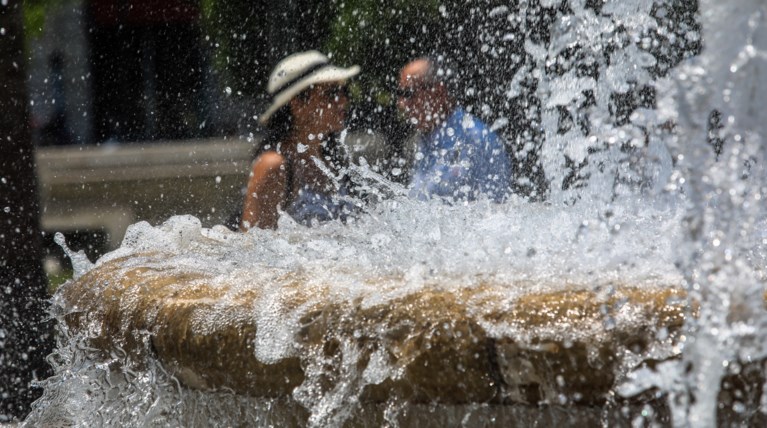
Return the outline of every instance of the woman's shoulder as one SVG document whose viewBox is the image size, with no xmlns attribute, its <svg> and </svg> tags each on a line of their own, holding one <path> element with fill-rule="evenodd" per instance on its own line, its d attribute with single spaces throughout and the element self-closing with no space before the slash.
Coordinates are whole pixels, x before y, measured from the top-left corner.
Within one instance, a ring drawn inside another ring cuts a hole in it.
<svg viewBox="0 0 767 428">
<path fill-rule="evenodd" d="M 267 167 L 276 166 L 280 166 L 284 163 L 286 159 L 284 155 L 274 150 L 267 150 L 258 155 L 255 161 L 255 165 L 261 165 Z"/>
<path fill-rule="evenodd" d="M 289 167 L 287 158 L 282 154 L 271 150 L 263 152 L 256 157 L 251 166 L 252 177 L 264 177 L 268 175 L 277 174 L 288 169 Z"/>
</svg>

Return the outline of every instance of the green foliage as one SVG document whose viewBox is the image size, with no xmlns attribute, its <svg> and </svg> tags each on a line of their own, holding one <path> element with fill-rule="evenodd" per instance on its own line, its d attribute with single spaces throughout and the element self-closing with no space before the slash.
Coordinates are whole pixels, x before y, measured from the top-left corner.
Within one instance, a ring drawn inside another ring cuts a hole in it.
<svg viewBox="0 0 767 428">
<path fill-rule="evenodd" d="M 389 103 L 388 93 L 395 84 L 399 68 L 412 58 L 429 53 L 435 47 L 440 16 L 439 11 L 440 2 L 435 0 L 347 0 L 339 5 L 330 29 L 330 36 L 324 48 L 328 52 L 334 56 L 336 62 L 346 65 L 359 64 L 364 70 L 358 81 L 365 87 L 364 92 L 374 94 L 375 101 L 379 103 Z"/>
<path fill-rule="evenodd" d="M 255 35 L 260 34 L 260 29 L 256 18 L 259 13 L 263 13 L 263 7 L 261 3 L 244 1 L 202 0 L 201 5 L 203 30 L 206 34 L 206 39 L 210 44 L 214 66 L 225 78 L 228 84 L 240 91 L 256 92 L 257 81 L 263 77 L 263 73 L 249 73 L 248 66 L 261 57 L 258 47 L 261 43 L 257 41 Z M 252 39 L 250 44 L 240 42 L 244 38 L 243 42 Z"/>
<path fill-rule="evenodd" d="M 59 286 L 72 279 L 73 277 L 73 272 L 70 268 L 69 270 L 62 270 L 61 272 L 48 274 L 48 292 L 51 294 L 55 293 Z"/>
<path fill-rule="evenodd" d="M 201 5 L 204 31 L 208 36 L 215 66 L 224 77 L 227 84 L 235 90 L 251 96 L 259 96 L 263 94 L 268 75 L 275 63 L 288 54 L 309 49 L 321 49 L 327 36 L 328 24 L 333 17 L 334 1 L 318 2 L 310 0 L 290 0 L 282 2 L 254 2 L 250 0 L 202 0 Z"/>
<path fill-rule="evenodd" d="M 56 4 L 55 0 L 23 0 L 24 24 L 25 32 L 27 40 L 41 36 L 48 9 Z"/>
<path fill-rule="evenodd" d="M 266 79 L 275 63 L 288 54 L 308 49 L 318 49 L 331 55 L 335 63 L 344 66 L 359 64 L 364 70 L 352 92 L 373 94 L 377 103 L 388 103 L 390 90 L 400 67 L 412 57 L 428 53 L 436 44 L 440 16 L 438 0 L 333 0 L 329 1 L 291 0 L 280 4 L 242 0 L 201 0 L 203 27 L 210 40 L 214 63 L 232 88 L 255 97 L 263 94 Z"/>
<path fill-rule="evenodd" d="M 63 6 L 74 3 L 72 0 L 23 0 L 22 4 L 23 8 L 25 35 L 28 41 L 41 36 L 45 22 L 46 17 L 54 10 Z"/>
</svg>

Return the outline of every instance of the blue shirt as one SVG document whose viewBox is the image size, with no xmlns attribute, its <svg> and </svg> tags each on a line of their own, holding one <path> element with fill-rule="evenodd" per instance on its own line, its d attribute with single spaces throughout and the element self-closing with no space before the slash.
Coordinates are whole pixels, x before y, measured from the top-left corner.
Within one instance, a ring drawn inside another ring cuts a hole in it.
<svg viewBox="0 0 767 428">
<path fill-rule="evenodd" d="M 503 140 L 490 130 L 488 126 L 459 107 L 433 132 L 422 139 L 416 152 L 411 191 L 411 195 L 420 199 L 427 199 L 431 196 L 453 197 L 457 200 L 474 200 L 482 194 L 497 202 L 501 202 L 507 194 L 510 185 L 511 173 L 511 165 Z"/>
<path fill-rule="evenodd" d="M 325 193 L 316 192 L 306 187 L 299 191 L 298 196 L 285 210 L 297 222 L 306 226 L 311 226 L 314 221 L 321 223 L 336 219 L 346 221 L 349 216 L 357 211 L 356 207 L 350 202 L 343 199 L 348 193 L 344 187 L 340 190 L 338 196 L 332 196 Z"/>
</svg>

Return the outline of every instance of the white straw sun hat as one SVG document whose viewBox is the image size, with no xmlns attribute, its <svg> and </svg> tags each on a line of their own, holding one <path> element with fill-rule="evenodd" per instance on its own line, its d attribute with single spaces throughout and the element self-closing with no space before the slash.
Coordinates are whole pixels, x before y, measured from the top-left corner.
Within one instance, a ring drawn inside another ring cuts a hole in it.
<svg viewBox="0 0 767 428">
<path fill-rule="evenodd" d="M 343 68 L 332 65 L 326 55 L 315 50 L 311 50 L 290 55 L 279 62 L 270 76 L 267 87 L 268 94 L 272 96 L 272 105 L 257 119 L 261 125 L 266 125 L 272 115 L 297 95 L 313 84 L 344 81 L 359 74 L 361 68 L 357 65 L 347 68 Z"/>
</svg>

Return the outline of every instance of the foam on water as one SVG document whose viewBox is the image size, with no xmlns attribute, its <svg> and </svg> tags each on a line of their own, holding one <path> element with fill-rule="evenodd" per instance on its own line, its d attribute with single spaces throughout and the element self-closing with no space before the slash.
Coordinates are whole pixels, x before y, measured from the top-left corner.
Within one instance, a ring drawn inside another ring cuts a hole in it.
<svg viewBox="0 0 767 428">
<path fill-rule="evenodd" d="M 266 271 L 297 274 L 309 280 L 332 284 L 342 298 L 348 298 L 366 287 L 364 280 L 403 278 L 414 285 L 439 279 L 464 284 L 485 276 L 554 286 L 562 281 L 585 285 L 608 281 L 638 284 L 649 282 L 669 284 L 678 283 L 680 274 L 673 264 L 675 240 L 680 239 L 681 212 L 678 205 L 664 201 L 653 204 L 638 200 L 599 208 L 583 204 L 568 207 L 522 202 L 499 205 L 484 202 L 450 205 L 439 201 L 423 202 L 398 198 L 382 202 L 369 213 L 347 223 L 333 222 L 307 229 L 283 215 L 278 231 L 254 229 L 244 235 L 227 231 L 223 227 L 203 228 L 195 217 L 177 215 L 156 228 L 144 222 L 129 227 L 121 248 L 101 258 L 96 265 L 127 255 L 158 251 L 169 254 L 163 262 L 175 267 L 183 266 L 227 277 L 244 270 L 253 276 Z"/>
<path fill-rule="evenodd" d="M 130 226 L 121 248 L 102 257 L 95 266 L 126 256 L 128 267 L 132 256 L 157 252 L 163 253 L 151 266 L 161 270 L 204 273 L 209 284 L 223 284 L 233 295 L 240 289 L 257 288 L 264 297 L 253 313 L 258 327 L 255 348 L 258 359 L 271 364 L 294 354 L 293 336 L 304 313 L 315 305 L 360 301 L 363 308 L 381 304 L 424 289 L 472 288 L 485 283 L 506 284 L 503 293 L 507 300 L 525 294 L 577 288 L 596 289 L 615 286 L 680 286 L 683 278 L 673 264 L 676 239 L 680 238 L 680 209 L 667 201 L 650 204 L 637 200 L 598 209 L 584 204 L 568 207 L 520 202 L 497 205 L 486 202 L 452 205 L 439 201 L 423 202 L 394 197 L 347 224 L 332 222 L 313 228 L 301 227 L 284 215 L 277 231 L 254 229 L 246 234 L 234 233 L 223 227 L 203 228 L 194 216 L 176 216 L 156 228 L 144 222 Z M 295 308 L 293 286 L 318 290 L 314 297 Z M 487 325 L 487 330 L 500 337 L 515 334 L 511 326 Z M 555 336 L 593 334 L 582 331 L 556 331 Z M 477 312 L 491 309 L 478 307 Z"/>
<path fill-rule="evenodd" d="M 469 311 L 479 314 L 511 304 L 517 295 L 577 287 L 610 292 L 612 286 L 680 285 L 682 277 L 673 263 L 674 239 L 680 236 L 680 208 L 672 201 L 658 199 L 655 204 L 633 199 L 597 209 L 582 203 L 569 207 L 515 201 L 500 206 L 487 202 L 453 205 L 437 201 L 423 202 L 395 196 L 349 223 L 332 222 L 308 229 L 283 216 L 277 231 L 255 229 L 245 234 L 232 232 L 222 226 L 206 228 L 193 216 L 177 216 L 156 227 L 142 221 L 129 227 L 121 247 L 97 260 L 95 268 L 120 258 L 124 266 L 147 266 L 170 272 L 203 273 L 206 285 L 227 287 L 220 304 L 244 289 L 258 289 L 263 297 L 250 314 L 258 326 L 254 347 L 257 359 L 268 364 L 301 353 L 306 379 L 291 395 L 301 412 L 309 411 L 308 423 L 313 426 L 340 426 L 357 408 L 363 386 L 397 378 L 402 368 L 391 366 L 385 354 L 372 354 L 367 364 L 359 367 L 359 350 L 341 334 L 340 361 L 329 361 L 319 349 L 297 344 L 294 337 L 306 312 L 317 305 L 358 301 L 362 308 L 380 305 L 421 290 L 480 287 L 482 283 L 507 284 L 496 295 L 504 297 L 491 305 L 469 303 Z M 81 425 L 108 423 L 181 423 L 263 421 L 285 424 L 289 413 L 269 413 L 269 400 L 248 401 L 224 392 L 203 394 L 180 387 L 161 365 L 149 360 L 141 370 L 125 364 L 125 356 L 118 353 L 104 363 L 98 352 L 62 342 L 57 353 L 57 376 L 46 381 L 49 405 L 28 418 L 31 424 L 67 419 Z M 597 325 L 578 331 L 564 323 L 538 333 L 555 338 L 595 337 L 612 326 Z M 236 313 L 219 311 L 192 321 L 198 330 L 235 321 Z M 519 327 L 484 321 L 481 326 L 493 337 L 517 337 Z M 308 301 L 294 303 L 295 284 L 312 291 Z M 633 314 L 618 309 L 610 323 L 632 323 Z M 339 369 L 333 374 L 334 387 L 327 392 L 318 387 L 328 378 L 328 364 Z M 396 420 L 405 410 L 393 401 L 387 417 Z M 241 408 L 242 414 L 211 420 L 226 409 Z M 146 258 L 136 257 L 148 253 L 163 254 L 148 265 Z M 129 293 L 123 305 L 132 305 Z M 627 365 L 636 362 L 627 356 Z"/>
</svg>

